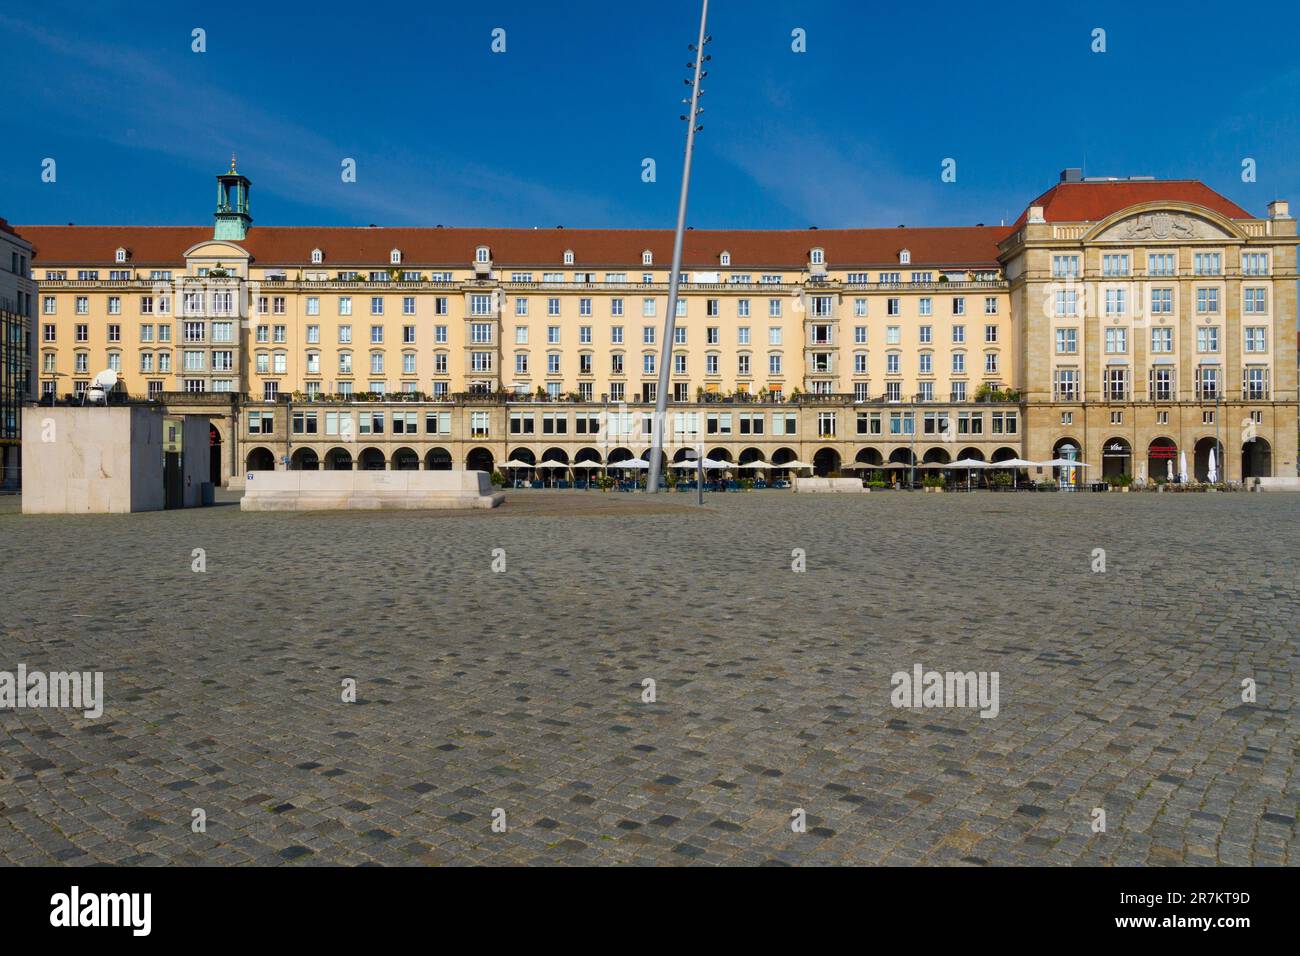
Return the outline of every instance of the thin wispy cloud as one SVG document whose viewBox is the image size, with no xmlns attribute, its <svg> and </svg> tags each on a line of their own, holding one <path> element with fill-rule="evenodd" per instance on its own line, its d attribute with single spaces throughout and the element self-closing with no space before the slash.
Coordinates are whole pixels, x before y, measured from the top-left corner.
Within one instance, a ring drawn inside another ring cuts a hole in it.
<svg viewBox="0 0 1300 956">
<path fill-rule="evenodd" d="M 346 144 L 286 116 L 288 103 L 278 102 L 274 111 L 221 88 L 168 69 L 157 57 L 131 48 L 69 38 L 2 14 L 0 28 L 30 40 L 58 59 L 58 68 L 49 70 L 43 89 L 48 108 L 57 110 L 85 136 L 124 147 L 163 153 L 209 172 L 230 153 L 239 154 L 241 167 L 256 170 L 258 189 L 302 205 L 349 210 L 354 214 L 393 224 L 427 224 L 431 222 L 492 225 L 553 224 L 581 216 L 607 221 L 618 219 L 619 211 L 602 198 L 552 188 L 466 160 L 443 148 L 435 156 Z M 358 160 L 357 182 L 344 184 L 339 176 L 343 158 Z"/>
</svg>

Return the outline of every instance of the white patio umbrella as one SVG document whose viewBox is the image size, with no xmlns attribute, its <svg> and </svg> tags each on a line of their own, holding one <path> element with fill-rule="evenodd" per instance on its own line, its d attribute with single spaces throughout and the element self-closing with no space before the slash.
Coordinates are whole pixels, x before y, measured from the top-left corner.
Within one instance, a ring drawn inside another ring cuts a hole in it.
<svg viewBox="0 0 1300 956">
<path fill-rule="evenodd" d="M 734 463 L 723 460 L 714 460 L 706 457 L 703 461 L 703 466 L 706 470 L 713 469 L 723 469 L 736 467 Z"/>
<path fill-rule="evenodd" d="M 562 468 L 566 469 L 570 467 L 570 464 L 557 458 L 550 458 L 541 460 L 536 467 L 541 468 Z"/>
<path fill-rule="evenodd" d="M 963 468 L 967 470 L 967 487 L 969 491 L 971 485 L 972 477 L 971 472 L 975 469 L 983 469 L 989 467 L 988 463 L 982 460 L 970 458 L 958 459 L 951 463 L 950 467 L 956 469 Z"/>
<path fill-rule="evenodd" d="M 1138 471 L 1137 480 L 1139 484 L 1145 484 L 1146 480 L 1146 464 L 1140 462 L 1138 465 Z"/>
<path fill-rule="evenodd" d="M 1187 463 L 1185 451 L 1180 451 L 1179 462 L 1179 479 L 1180 483 L 1187 483 L 1189 479 L 1188 478 Z"/>
<path fill-rule="evenodd" d="M 776 467 L 761 459 L 752 461 L 736 466 L 740 468 L 769 469 Z"/>
<path fill-rule="evenodd" d="M 608 464 L 608 468 L 641 470 L 648 469 L 649 463 L 642 459 L 635 458 L 614 462 Z"/>
<path fill-rule="evenodd" d="M 843 465 L 842 468 L 846 470 L 870 470 L 883 468 L 883 466 L 865 462 L 854 461 Z"/>
<path fill-rule="evenodd" d="M 1173 481 L 1174 477 L 1174 467 L 1172 458 L 1166 459 L 1166 476 L 1168 481 Z"/>
<path fill-rule="evenodd" d="M 1209 452 L 1207 472 L 1207 478 L 1210 483 L 1216 483 L 1218 479 L 1218 474 L 1216 452 L 1212 447 Z"/>
<path fill-rule="evenodd" d="M 1018 469 L 1027 468 L 1039 467 L 1041 463 L 1017 458 L 1013 458 L 988 463 L 987 467 L 995 469 L 1002 468 Z"/>
<path fill-rule="evenodd" d="M 528 469 L 532 469 L 536 466 L 531 463 L 517 459 L 511 459 L 504 463 L 503 467 L 509 468 Z"/>
<path fill-rule="evenodd" d="M 814 465 L 796 460 L 791 461 L 776 465 L 775 467 L 794 470 L 813 469 Z"/>
</svg>

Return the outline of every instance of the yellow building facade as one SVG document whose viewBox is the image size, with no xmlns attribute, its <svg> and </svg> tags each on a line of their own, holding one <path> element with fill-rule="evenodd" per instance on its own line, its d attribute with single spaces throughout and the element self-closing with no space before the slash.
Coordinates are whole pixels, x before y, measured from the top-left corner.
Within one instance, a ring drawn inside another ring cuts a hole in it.
<svg viewBox="0 0 1300 956">
<path fill-rule="evenodd" d="M 1102 473 L 1118 466 L 1105 447 L 1126 441 L 1130 474 L 1160 437 L 1191 453 L 1206 436 L 1203 411 L 1214 404 L 1223 476 L 1294 474 L 1296 418 L 1295 231 L 1282 203 L 1257 220 L 1198 183 L 1062 181 L 1011 227 L 688 232 L 672 361 L 668 453 L 675 458 L 694 448 L 734 462 L 808 460 L 825 474 L 858 465 L 941 463 L 962 457 L 1047 459 L 1064 448 Z M 76 395 L 102 369 L 114 369 L 125 391 L 211 416 L 219 480 L 238 485 L 251 470 L 298 467 L 499 467 L 508 461 L 604 463 L 647 453 L 667 302 L 672 234 L 655 230 L 254 227 L 249 214 L 249 183 L 233 167 L 219 178 L 216 227 L 18 227 L 32 243 L 39 290 L 37 379 L 43 396 Z M 1268 460 L 1241 456 L 1239 418 L 1269 445 Z M 1197 309 L 1213 286 L 1220 311 L 1209 318 Z"/>
</svg>

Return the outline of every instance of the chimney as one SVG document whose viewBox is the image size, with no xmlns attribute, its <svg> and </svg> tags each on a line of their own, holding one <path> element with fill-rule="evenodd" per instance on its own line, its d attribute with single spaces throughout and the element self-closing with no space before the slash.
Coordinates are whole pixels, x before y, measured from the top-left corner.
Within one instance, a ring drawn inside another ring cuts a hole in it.
<svg viewBox="0 0 1300 956">
<path fill-rule="evenodd" d="M 1060 174 L 1060 182 L 1065 183 L 1074 183 L 1082 181 L 1082 172 L 1081 168 L 1072 168 L 1065 168 Z"/>
<path fill-rule="evenodd" d="M 1284 200 L 1273 200 L 1267 204 L 1268 219 L 1286 219 L 1290 218 L 1289 211 L 1289 202 Z"/>
<path fill-rule="evenodd" d="M 1044 215 L 1044 207 L 1040 205 L 1030 205 L 1028 212 L 1027 221 L 1030 223 L 1041 223 L 1045 222 Z"/>
</svg>

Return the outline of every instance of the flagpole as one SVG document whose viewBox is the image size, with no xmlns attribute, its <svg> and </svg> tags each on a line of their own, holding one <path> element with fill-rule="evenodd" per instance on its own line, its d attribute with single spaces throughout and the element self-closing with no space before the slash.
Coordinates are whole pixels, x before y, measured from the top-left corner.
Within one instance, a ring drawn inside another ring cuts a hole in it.
<svg viewBox="0 0 1300 956">
<path fill-rule="evenodd" d="M 704 46 L 711 38 L 706 35 L 708 0 L 703 0 L 698 41 L 691 49 L 694 53 L 693 78 L 686 81 L 692 88 L 688 113 L 682 117 L 688 123 L 682 179 L 673 249 L 668 302 L 660 353 L 660 364 L 652 429 L 652 446 L 647 483 L 647 494 L 657 493 L 663 454 L 663 435 L 666 418 L 667 395 L 670 383 L 672 355 L 688 195 L 695 133 L 703 127 L 696 123 L 697 116 L 702 111 L 698 105 L 701 79 L 708 74 L 701 69 L 708 58 L 704 53 Z"/>
</svg>

